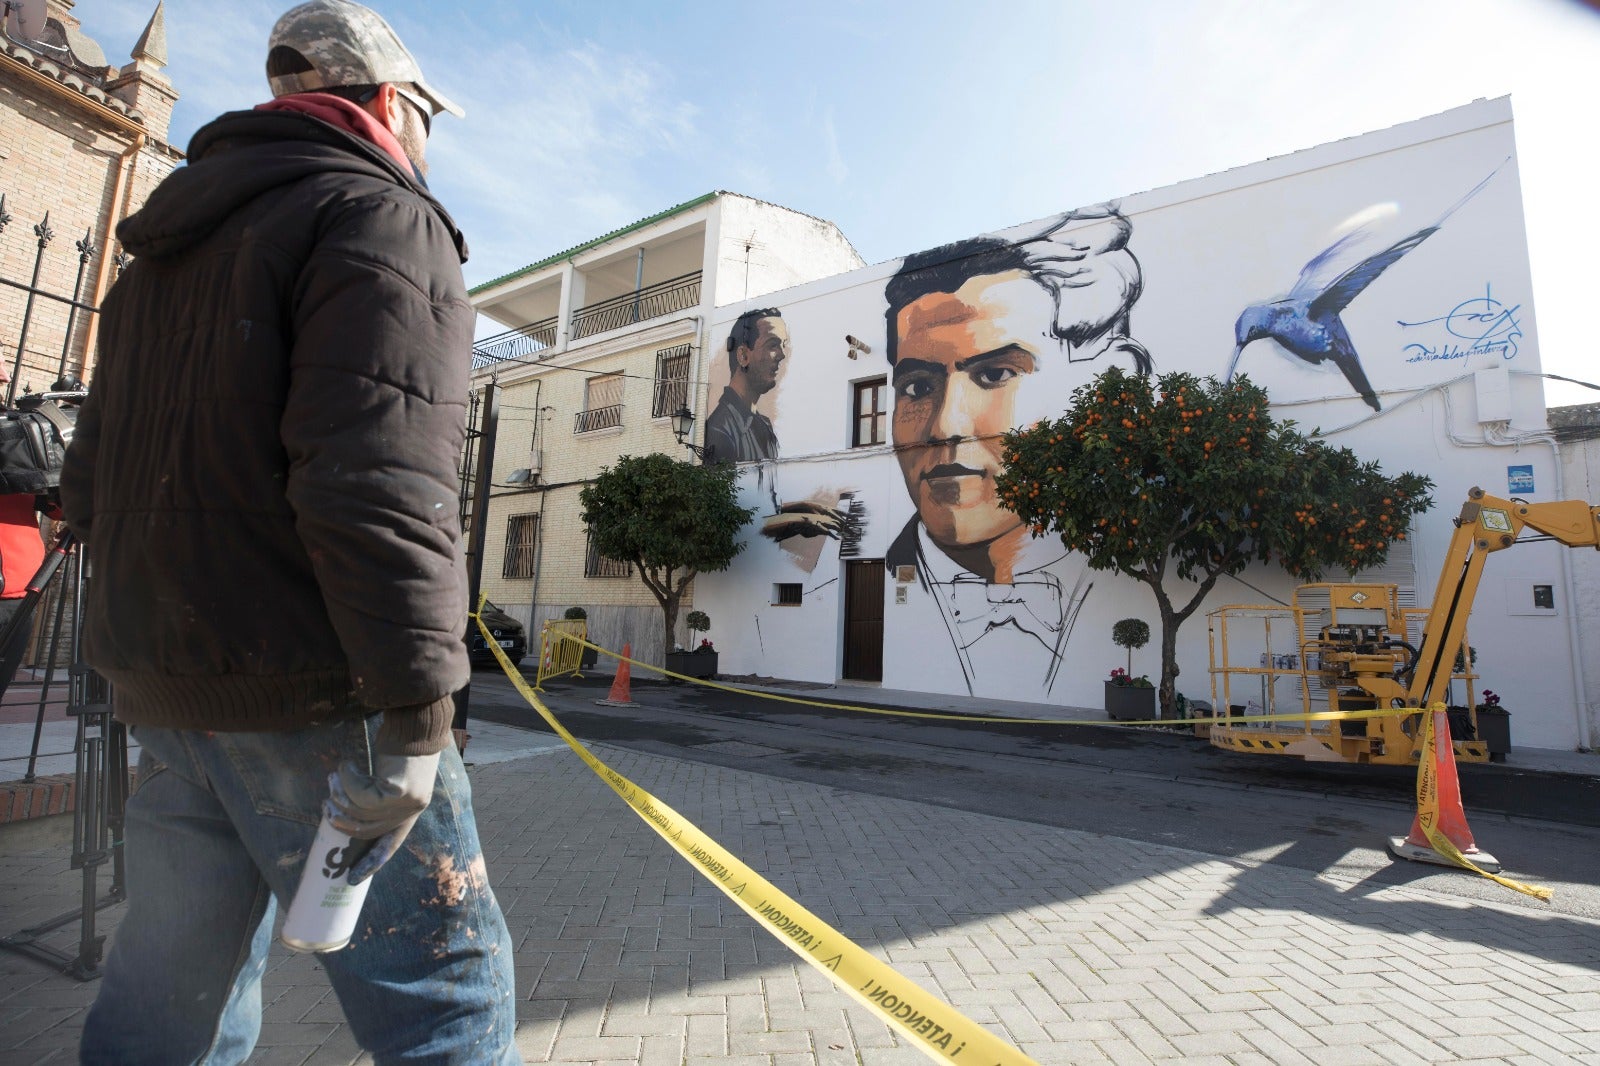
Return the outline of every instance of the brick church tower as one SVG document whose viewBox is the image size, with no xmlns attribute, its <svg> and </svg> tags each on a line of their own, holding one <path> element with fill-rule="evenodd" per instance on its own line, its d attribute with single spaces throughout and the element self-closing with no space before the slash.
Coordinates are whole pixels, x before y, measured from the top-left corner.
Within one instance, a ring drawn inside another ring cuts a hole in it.
<svg viewBox="0 0 1600 1066">
<path fill-rule="evenodd" d="M 168 125 L 178 93 L 162 72 L 167 56 L 164 8 L 159 2 L 124 66 L 111 65 L 100 45 L 82 31 L 73 0 L 2 0 L 4 17 L 0 24 L 0 359 L 13 378 L 14 394 L 47 389 L 62 374 L 91 378 L 97 306 L 117 274 L 119 254 L 113 230 L 183 158 L 167 141 Z"/>
</svg>

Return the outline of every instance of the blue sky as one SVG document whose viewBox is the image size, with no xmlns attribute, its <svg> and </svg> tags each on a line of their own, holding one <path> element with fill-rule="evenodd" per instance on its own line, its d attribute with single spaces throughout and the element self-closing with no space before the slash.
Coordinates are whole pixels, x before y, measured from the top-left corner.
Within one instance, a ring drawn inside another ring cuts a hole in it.
<svg viewBox="0 0 1600 1066">
<path fill-rule="evenodd" d="M 1591 117 L 1600 94 L 1600 14 L 1575 0 L 1256 0 L 1128 0 L 845 2 L 550 0 L 535 3 L 381 0 L 376 4 L 415 53 L 431 81 L 468 110 L 465 122 L 441 116 L 429 147 L 433 188 L 462 225 L 474 250 L 466 275 L 472 285 L 715 188 L 745 193 L 834 221 L 869 262 L 1443 111 L 1481 97 L 1512 95 L 1544 369 L 1600 382 L 1586 311 L 1596 303 L 1600 157 Z M 288 0 L 166 0 L 170 76 L 180 92 L 172 138 L 180 146 L 211 116 L 264 100 L 264 38 Z M 74 11 L 114 64 L 122 62 L 154 8 L 154 0 L 80 0 Z M 1600 402 L 1600 392 L 1547 382 L 1551 404 Z"/>
</svg>

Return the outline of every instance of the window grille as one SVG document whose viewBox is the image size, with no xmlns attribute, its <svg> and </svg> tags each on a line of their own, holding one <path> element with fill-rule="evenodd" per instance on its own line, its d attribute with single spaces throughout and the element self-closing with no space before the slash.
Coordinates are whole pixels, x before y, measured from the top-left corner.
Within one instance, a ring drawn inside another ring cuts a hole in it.
<svg viewBox="0 0 1600 1066">
<path fill-rule="evenodd" d="M 575 433 L 585 433 L 602 429 L 618 427 L 622 424 L 624 375 L 620 373 L 591 376 L 585 384 L 585 409 L 576 414 Z"/>
<path fill-rule="evenodd" d="M 539 514 L 510 515 L 508 522 L 502 569 L 502 577 L 510 579 L 522 579 L 533 578 L 535 571 L 536 548 Z"/>
<path fill-rule="evenodd" d="M 585 568 L 584 575 L 588 578 L 624 578 L 632 576 L 632 568 L 629 562 L 611 559 L 600 554 L 594 543 L 592 530 L 587 539 Z"/>
<path fill-rule="evenodd" d="M 802 604 L 802 585 L 798 583 L 776 583 L 774 587 L 773 605 L 796 606 Z"/>
<path fill-rule="evenodd" d="M 691 347 L 686 344 L 658 351 L 652 408 L 652 417 L 667 417 L 686 405 L 690 367 Z"/>
</svg>

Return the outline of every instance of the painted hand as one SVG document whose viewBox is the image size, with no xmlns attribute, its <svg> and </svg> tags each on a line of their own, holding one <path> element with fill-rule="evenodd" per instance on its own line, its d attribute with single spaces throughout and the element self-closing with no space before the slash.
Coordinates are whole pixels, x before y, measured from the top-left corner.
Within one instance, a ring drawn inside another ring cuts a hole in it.
<svg viewBox="0 0 1600 1066">
<path fill-rule="evenodd" d="M 840 536 L 840 528 L 846 520 L 846 515 L 838 509 L 810 501 L 796 501 L 782 504 L 778 514 L 769 516 L 763 521 L 762 530 L 763 535 L 780 542 L 796 536 L 805 537 L 827 536 L 838 540 Z"/>
<path fill-rule="evenodd" d="M 373 773 L 369 774 L 350 761 L 329 777 L 330 793 L 326 812 L 335 828 L 357 839 L 376 840 L 372 848 L 352 870 L 348 882 L 358 885 L 384 865 L 397 852 L 432 797 L 440 756 L 436 753 L 423 756 L 373 755 Z"/>
</svg>

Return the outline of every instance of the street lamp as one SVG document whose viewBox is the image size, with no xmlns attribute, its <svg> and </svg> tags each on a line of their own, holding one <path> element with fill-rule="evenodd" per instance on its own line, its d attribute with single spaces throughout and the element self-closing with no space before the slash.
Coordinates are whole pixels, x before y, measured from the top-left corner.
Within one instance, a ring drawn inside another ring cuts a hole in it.
<svg viewBox="0 0 1600 1066">
<path fill-rule="evenodd" d="M 696 416 L 683 404 L 671 415 L 670 420 L 673 432 L 679 444 L 687 448 L 697 458 L 704 458 L 704 449 L 694 444 L 688 439 L 692 434 Z"/>
</svg>

